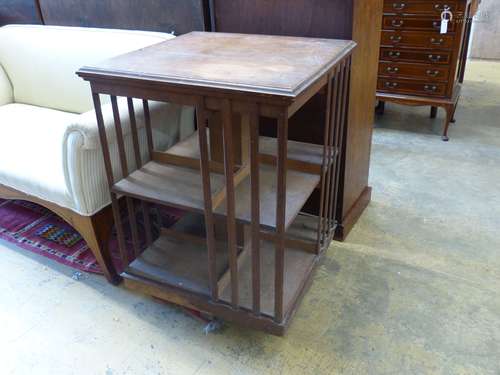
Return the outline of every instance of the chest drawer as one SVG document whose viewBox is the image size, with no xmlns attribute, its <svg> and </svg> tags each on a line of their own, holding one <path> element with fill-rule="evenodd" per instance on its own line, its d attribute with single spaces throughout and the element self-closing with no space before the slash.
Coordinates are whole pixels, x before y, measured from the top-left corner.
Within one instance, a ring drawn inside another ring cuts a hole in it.
<svg viewBox="0 0 500 375">
<path fill-rule="evenodd" d="M 384 0 L 384 13 L 394 13 L 417 14 L 427 14 L 440 15 L 446 6 L 453 12 L 462 13 L 465 9 L 465 1 L 458 1 L 450 0 L 452 1 L 440 0 L 431 1 L 419 0 L 400 0 L 402 1 L 394 0 Z"/>
<path fill-rule="evenodd" d="M 397 61 L 406 62 L 426 63 L 439 64 L 449 64 L 451 59 L 451 52 L 441 51 L 429 51 L 411 50 L 388 48 L 382 47 L 380 54 L 380 60 L 390 61 L 399 62 Z"/>
<path fill-rule="evenodd" d="M 406 30 L 429 31 L 435 31 L 439 32 L 441 24 L 441 20 L 440 16 L 432 17 L 403 16 L 394 15 L 383 15 L 383 30 Z M 457 23 L 454 21 L 448 23 L 448 32 L 454 32 L 457 27 Z M 441 33 L 436 35 L 442 35 Z"/>
<path fill-rule="evenodd" d="M 446 92 L 447 85 L 444 83 L 407 80 L 384 78 L 382 77 L 378 79 L 377 87 L 377 91 L 386 92 L 408 94 L 416 95 L 431 96 L 444 96 Z"/>
<path fill-rule="evenodd" d="M 387 62 L 380 62 L 378 74 L 380 76 L 385 76 L 391 78 L 403 78 L 418 79 L 426 81 L 438 81 L 447 82 L 449 77 L 449 67 L 447 66 L 428 65 L 420 64 L 397 63 Z"/>
<path fill-rule="evenodd" d="M 436 48 L 441 49 L 453 49 L 454 35 L 450 34 L 437 34 L 433 32 L 405 31 L 384 30 L 382 33 L 382 38 L 381 42 L 382 46 L 391 46 L 404 47 L 423 48 L 432 49 Z"/>
</svg>

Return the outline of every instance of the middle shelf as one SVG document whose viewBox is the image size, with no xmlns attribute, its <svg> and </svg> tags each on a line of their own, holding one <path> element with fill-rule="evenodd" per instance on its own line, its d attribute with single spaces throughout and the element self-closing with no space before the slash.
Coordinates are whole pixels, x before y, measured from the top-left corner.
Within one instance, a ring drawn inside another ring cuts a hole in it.
<svg viewBox="0 0 500 375">
<path fill-rule="evenodd" d="M 113 185 L 112 192 L 164 205 L 168 205 L 196 212 L 204 213 L 204 202 L 201 173 L 199 169 L 164 163 L 157 161 L 150 161 L 141 168 L 133 172 Z M 320 174 L 294 170 L 289 168 L 286 175 L 286 204 L 285 227 L 288 228 L 320 181 Z M 276 167 L 270 164 L 261 163 L 259 168 L 260 174 L 259 196 L 260 204 L 260 224 L 265 229 L 273 231 L 276 227 L 277 177 Z M 238 222 L 245 224 L 251 224 L 251 187 L 250 176 L 246 176 L 235 188 L 235 215 Z M 323 146 L 288 141 L 289 156 L 288 160 L 302 162 L 308 165 L 317 165 L 321 163 Z M 195 159 L 199 157 L 197 132 L 186 140 L 177 144 L 168 150 L 168 154 Z M 225 187 L 224 174 L 210 173 L 212 196 Z M 261 155 L 273 156 L 276 151 L 275 142 L 272 138 L 261 137 Z M 214 210 L 214 214 L 221 216 L 226 216 L 226 204 L 225 199 Z"/>
</svg>

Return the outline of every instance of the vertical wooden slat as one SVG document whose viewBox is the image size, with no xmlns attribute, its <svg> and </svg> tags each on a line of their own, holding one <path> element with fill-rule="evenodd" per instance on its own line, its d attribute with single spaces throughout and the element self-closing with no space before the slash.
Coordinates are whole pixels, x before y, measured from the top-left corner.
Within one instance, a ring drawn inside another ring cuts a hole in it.
<svg viewBox="0 0 500 375">
<path fill-rule="evenodd" d="M 102 112 L 101 104 L 99 94 L 93 92 L 92 94 L 98 127 L 99 134 L 103 156 L 109 189 L 111 190 L 114 184 L 114 179 L 113 172 L 105 127 Z M 118 245 L 122 262 L 124 266 L 128 265 L 128 256 L 125 244 L 122 221 L 121 220 L 120 209 L 116 195 L 111 191 L 111 198 L 112 208 L 117 235 Z"/>
<path fill-rule="evenodd" d="M 351 66 L 351 57 L 349 57 L 345 63 L 343 71 L 344 75 L 342 93 L 342 103 L 340 108 L 341 114 L 337 139 L 335 141 L 335 146 L 338 151 L 336 159 L 335 184 L 334 200 L 331 208 L 329 214 L 334 230 L 335 224 L 335 212 L 337 211 L 339 186 L 341 182 L 340 173 L 344 168 L 340 165 L 342 162 L 342 153 L 345 146 L 346 131 L 348 124 L 348 116 L 350 88 Z"/>
<path fill-rule="evenodd" d="M 325 240 L 328 244 L 331 240 L 333 225 L 331 218 L 331 212 L 337 198 L 336 194 L 338 182 L 336 178 L 338 167 L 338 159 L 337 150 L 338 152 L 337 142 L 340 132 L 341 120 L 342 116 L 343 90 L 345 83 L 345 61 L 342 61 L 339 67 L 338 81 L 339 82 L 335 89 L 334 99 L 333 103 L 335 110 L 332 114 L 332 121 L 334 125 L 330 135 L 330 139 L 329 142 L 333 151 L 336 153 L 331 155 L 334 156 L 327 178 L 329 187 L 328 189 L 329 201 L 326 212 L 327 230 L 325 233 Z"/>
<path fill-rule="evenodd" d="M 321 176 L 320 205 L 318 221 L 317 250 L 318 252 L 321 247 L 323 239 L 322 236 L 324 225 L 326 225 L 325 220 L 326 182 L 326 171 L 330 164 L 330 159 L 328 155 L 328 150 L 329 146 L 328 142 L 331 130 L 331 118 L 330 114 L 331 110 L 331 104 L 333 80 L 332 74 L 328 75 L 326 110 L 324 134 L 323 157 Z"/>
<path fill-rule="evenodd" d="M 127 177 L 129 173 L 128 170 L 128 166 L 126 154 L 125 150 L 123 134 L 122 130 L 121 123 L 116 96 L 111 95 L 111 101 L 113 113 L 115 128 L 116 136 L 116 140 L 118 148 L 119 153 L 120 163 L 123 178 Z"/>
<path fill-rule="evenodd" d="M 231 102 L 226 99 L 222 101 L 222 123 L 223 127 L 224 159 L 226 190 L 226 207 L 227 211 L 226 215 L 227 225 L 227 241 L 229 256 L 231 287 L 231 303 L 233 308 L 237 308 L 239 303 L 238 269 L 237 260 L 236 235 L 235 204 L 234 175 L 234 161 L 232 129 L 232 111 Z"/>
<path fill-rule="evenodd" d="M 335 80 L 331 100 L 331 109 L 328 121 L 330 122 L 330 130 L 327 142 L 328 146 L 328 156 L 329 164 L 325 178 L 326 182 L 325 191 L 325 199 L 324 212 L 325 224 L 323 228 L 322 237 L 323 246 L 328 247 L 330 240 L 328 237 L 330 231 L 331 225 L 328 214 L 333 200 L 333 184 L 332 180 L 334 165 L 334 163 L 332 159 L 334 150 L 333 145 L 334 135 L 336 131 L 336 121 L 334 120 L 338 113 L 338 108 L 339 88 L 342 82 L 341 69 L 337 67 L 335 76 Z"/>
<path fill-rule="evenodd" d="M 149 105 L 147 100 L 143 100 L 143 106 L 145 122 L 145 125 L 147 140 L 149 159 L 150 160 L 152 159 L 152 155 L 154 147 L 152 132 L 151 121 L 149 106 Z"/>
<path fill-rule="evenodd" d="M 274 318 L 276 322 L 282 322 L 284 313 L 284 291 L 285 233 L 286 196 L 286 172 L 287 150 L 288 126 L 288 117 L 284 113 L 278 120 L 277 138 L 278 146 L 277 171 L 277 200 L 276 223 L 276 235 L 275 258 L 275 311 Z"/>
<path fill-rule="evenodd" d="M 131 132 L 133 143 L 135 160 L 137 169 L 141 168 L 142 164 L 140 148 L 138 134 L 136 119 L 133 101 L 133 99 L 129 97 L 127 100 L 129 113 L 129 117 L 131 129 Z"/>
<path fill-rule="evenodd" d="M 260 278 L 260 203 L 259 160 L 259 117 L 258 108 L 250 113 L 249 129 L 250 133 L 250 170 L 251 192 L 251 216 L 252 272 L 252 291 L 253 311 L 256 315 L 260 315 L 261 303 Z"/>
<path fill-rule="evenodd" d="M 133 143 L 135 160 L 137 169 L 142 168 L 142 159 L 139 141 L 137 125 L 134 106 L 132 98 L 127 98 L 131 131 Z M 149 215 L 148 205 L 145 201 L 141 200 L 141 207 L 143 215 L 144 226 L 145 228 L 146 242 L 147 246 L 151 245 L 152 241 L 152 232 L 151 223 Z"/>
<path fill-rule="evenodd" d="M 332 226 L 329 215 L 334 199 L 335 183 L 334 179 L 336 167 L 335 162 L 336 149 L 334 143 L 338 129 L 339 107 L 339 102 L 341 99 L 340 93 L 343 79 L 342 72 L 342 63 L 336 68 L 335 83 L 332 95 L 332 109 L 330 115 L 331 129 L 328 142 L 331 151 L 330 154 L 330 165 L 326 176 L 327 186 L 326 190 L 327 198 L 327 203 L 325 206 L 325 222 L 326 224 L 324 228 L 323 237 L 324 246 L 328 246 L 331 240 L 330 235 Z"/>
<path fill-rule="evenodd" d="M 214 301 L 218 301 L 218 289 L 216 263 L 216 252 L 215 231 L 213 210 L 212 203 L 212 195 L 210 174 L 209 154 L 207 136 L 207 118 L 204 103 L 204 98 L 200 97 L 196 105 L 196 116 L 199 139 L 200 155 L 200 168 L 202 176 L 204 200 L 204 211 L 208 253 L 208 270 L 211 295 Z"/>
<path fill-rule="evenodd" d="M 124 178 L 128 176 L 129 172 L 122 128 L 120 116 L 116 96 L 110 95 L 115 126 L 116 138 L 119 154 L 121 168 L 122 174 Z M 131 197 L 126 196 L 126 201 L 129 219 L 131 230 L 133 247 L 136 257 L 139 255 L 140 251 L 138 236 L 138 231 L 134 203 Z"/>
</svg>

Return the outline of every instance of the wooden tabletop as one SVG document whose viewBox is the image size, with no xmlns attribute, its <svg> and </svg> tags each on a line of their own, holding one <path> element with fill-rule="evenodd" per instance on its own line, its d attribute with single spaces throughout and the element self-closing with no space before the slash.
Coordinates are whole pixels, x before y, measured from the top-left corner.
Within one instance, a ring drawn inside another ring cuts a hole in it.
<svg viewBox="0 0 500 375">
<path fill-rule="evenodd" d="M 85 66 L 76 73 L 88 80 L 103 78 L 131 78 L 180 85 L 197 86 L 291 97 L 298 95 L 339 61 L 352 51 L 356 44 L 352 41 L 327 39 L 203 32 L 191 32 L 180 37 L 113 58 L 93 66 Z"/>
</svg>

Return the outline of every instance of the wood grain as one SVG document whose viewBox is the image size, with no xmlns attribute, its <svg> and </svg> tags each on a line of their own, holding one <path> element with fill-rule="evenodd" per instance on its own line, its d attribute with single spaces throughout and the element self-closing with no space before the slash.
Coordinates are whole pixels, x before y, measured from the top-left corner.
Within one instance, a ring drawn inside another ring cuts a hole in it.
<svg viewBox="0 0 500 375">
<path fill-rule="evenodd" d="M 354 49 L 355 43 L 350 41 L 272 36 L 193 32 L 186 35 L 136 51 L 119 56 L 98 64 L 80 69 L 78 74 L 87 79 L 101 76 L 145 80 L 181 85 L 201 86 L 295 98 Z"/>
<path fill-rule="evenodd" d="M 203 31 L 207 22 L 203 0 L 144 0 L 138 1 L 132 0 L 39 0 L 46 24 L 55 25 L 126 29 L 156 31 L 179 34 L 183 34 L 194 30 Z"/>
</svg>

